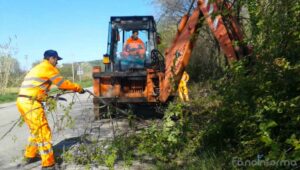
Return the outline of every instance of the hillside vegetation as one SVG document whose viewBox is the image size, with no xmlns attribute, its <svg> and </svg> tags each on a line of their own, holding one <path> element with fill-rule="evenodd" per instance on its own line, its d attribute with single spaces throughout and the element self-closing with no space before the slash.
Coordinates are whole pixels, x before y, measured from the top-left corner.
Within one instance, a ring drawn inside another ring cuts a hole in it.
<svg viewBox="0 0 300 170">
<path fill-rule="evenodd" d="M 154 122 L 146 127 L 117 137 L 106 146 L 101 148 L 101 152 L 87 153 L 88 157 L 70 157 L 71 161 L 85 164 L 98 162 L 113 168 L 114 163 L 118 160 L 123 160 L 127 166 L 137 159 L 143 162 L 150 162 L 156 165 L 158 169 L 288 169 L 299 168 L 300 152 L 300 118 L 299 114 L 300 108 L 300 25 L 300 2 L 295 0 L 277 0 L 273 1 L 263 0 L 251 0 L 247 1 L 236 1 L 232 11 L 220 11 L 225 18 L 228 12 L 233 12 L 238 16 L 246 37 L 244 42 L 236 42 L 253 45 L 253 53 L 229 67 L 224 60 L 223 54 L 215 40 L 206 26 L 202 28 L 192 57 L 192 61 L 187 69 L 191 77 L 190 89 L 191 101 L 187 103 L 183 103 L 177 100 L 171 102 L 164 113 L 163 122 Z M 179 18 L 188 8 L 189 1 L 179 0 L 174 1 L 162 0 L 154 0 L 164 12 L 158 25 L 164 40 L 160 48 L 165 49 L 171 41 Z M 134 123 L 134 117 L 130 116 L 130 121 L 134 130 L 139 121 Z M 81 151 L 86 151 L 84 146 Z"/>
<path fill-rule="evenodd" d="M 218 48 L 213 48 L 215 44 L 210 35 L 205 32 L 206 28 L 201 28 L 204 30 L 200 35 L 192 57 L 195 62 L 189 66 L 188 71 L 194 81 L 191 85 L 192 102 L 185 104 L 177 101 L 170 104 L 165 114 L 163 125 L 155 125 L 136 136 L 137 141 L 136 145 L 140 153 L 153 156 L 158 161 L 171 169 L 181 167 L 201 167 L 205 169 L 226 168 L 224 169 L 242 168 L 246 161 L 261 160 L 262 163 L 277 161 L 282 164 L 268 167 L 257 164 L 246 164 L 248 168 L 252 166 L 256 169 L 289 169 L 299 167 L 300 151 L 300 135 L 299 131 L 300 125 L 299 109 L 300 103 L 300 47 L 300 24 L 299 20 L 300 14 L 300 1 L 272 1 L 236 1 L 233 11 L 240 15 L 240 22 L 246 34 L 246 41 L 241 43 L 251 44 L 254 50 L 252 54 L 244 59 L 235 63 L 232 67 L 224 67 Z M 290 165 L 283 165 L 283 161 L 289 161 Z M 170 5 L 162 3 L 163 7 L 170 7 Z M 204 50 L 203 46 L 210 49 Z M 226 17 L 224 10 L 223 16 Z M 179 3 L 184 1 L 176 1 Z"/>
</svg>

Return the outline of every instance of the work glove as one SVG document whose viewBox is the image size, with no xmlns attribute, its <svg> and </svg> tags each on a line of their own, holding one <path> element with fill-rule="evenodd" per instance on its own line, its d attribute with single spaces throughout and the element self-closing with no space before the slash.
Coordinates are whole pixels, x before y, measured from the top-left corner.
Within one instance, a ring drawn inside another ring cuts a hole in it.
<svg viewBox="0 0 300 170">
<path fill-rule="evenodd" d="M 82 88 L 77 92 L 80 94 L 84 94 L 86 91 Z"/>
</svg>

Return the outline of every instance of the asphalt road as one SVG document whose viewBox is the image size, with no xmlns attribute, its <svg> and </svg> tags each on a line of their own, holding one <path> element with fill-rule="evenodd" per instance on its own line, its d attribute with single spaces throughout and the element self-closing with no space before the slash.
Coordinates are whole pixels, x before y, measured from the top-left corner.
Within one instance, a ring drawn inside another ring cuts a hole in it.
<svg viewBox="0 0 300 170">
<path fill-rule="evenodd" d="M 92 109 L 92 96 L 86 93 L 81 95 L 77 93 L 75 94 L 66 94 L 62 96 L 68 100 L 67 102 L 61 101 L 58 102 L 58 110 L 54 113 L 47 113 L 48 122 L 52 131 L 54 149 L 62 149 L 78 142 L 79 138 L 85 134 L 90 134 L 99 136 L 102 138 L 107 138 L 112 137 L 113 134 L 110 120 L 94 121 L 94 117 Z M 22 126 L 15 126 L 0 142 L 0 169 L 16 169 L 21 162 L 23 155 L 24 148 L 27 143 L 27 139 L 29 132 L 27 125 L 23 124 Z M 0 104 L 0 138 L 8 131 L 19 118 L 20 115 L 15 104 L 15 103 Z M 73 125 L 67 122 L 66 109 L 72 101 L 74 101 L 74 103 L 69 114 L 74 121 Z M 40 161 L 35 163 L 19 169 L 40 169 Z M 125 121 L 118 120 L 119 127 L 127 126 Z"/>
</svg>

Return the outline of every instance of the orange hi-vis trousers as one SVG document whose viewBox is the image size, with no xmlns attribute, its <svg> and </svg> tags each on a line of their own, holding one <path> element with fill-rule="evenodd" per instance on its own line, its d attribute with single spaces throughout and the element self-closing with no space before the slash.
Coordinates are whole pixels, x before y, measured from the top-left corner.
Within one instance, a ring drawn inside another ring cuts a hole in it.
<svg viewBox="0 0 300 170">
<path fill-rule="evenodd" d="M 54 153 L 53 151 L 51 142 L 52 138 L 50 128 L 47 121 L 43 106 L 41 103 L 35 100 L 27 99 L 29 98 L 18 97 L 17 102 L 17 106 L 20 113 L 25 122 L 28 126 L 30 130 L 30 134 L 31 134 L 28 139 L 28 144 L 26 148 L 24 156 L 27 158 L 32 158 L 36 157 L 38 150 L 42 160 L 42 167 L 51 166 L 55 164 Z"/>
</svg>

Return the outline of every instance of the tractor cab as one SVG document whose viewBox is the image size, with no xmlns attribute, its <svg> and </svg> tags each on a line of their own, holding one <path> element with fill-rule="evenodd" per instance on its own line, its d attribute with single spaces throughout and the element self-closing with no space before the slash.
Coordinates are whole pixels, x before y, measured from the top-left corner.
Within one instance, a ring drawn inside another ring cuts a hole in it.
<svg viewBox="0 0 300 170">
<path fill-rule="evenodd" d="M 109 25 L 109 31 L 107 47 L 107 54 L 103 55 L 104 70 L 99 66 L 95 66 L 93 69 L 93 87 L 95 96 L 93 100 L 95 117 L 100 117 L 103 113 L 107 112 L 107 107 L 103 105 L 103 101 L 111 103 L 117 103 L 118 106 L 122 105 L 147 103 L 146 104 L 158 102 L 159 87 L 160 85 L 158 81 L 163 79 L 163 70 L 155 68 L 159 63 L 164 63 L 164 59 L 159 62 L 158 56 L 157 43 L 159 43 L 159 37 L 156 31 L 156 25 L 153 16 L 123 16 L 121 17 L 111 17 Z"/>
<path fill-rule="evenodd" d="M 151 61 L 151 57 L 150 57 L 152 49 L 157 49 L 156 34 L 156 25 L 153 16 L 123 16 L 121 17 L 111 17 L 109 25 L 109 31 L 107 47 L 107 54 L 104 55 L 103 62 L 105 65 L 105 72 L 125 71 L 134 70 L 145 70 L 146 67 L 150 65 Z"/>
</svg>

